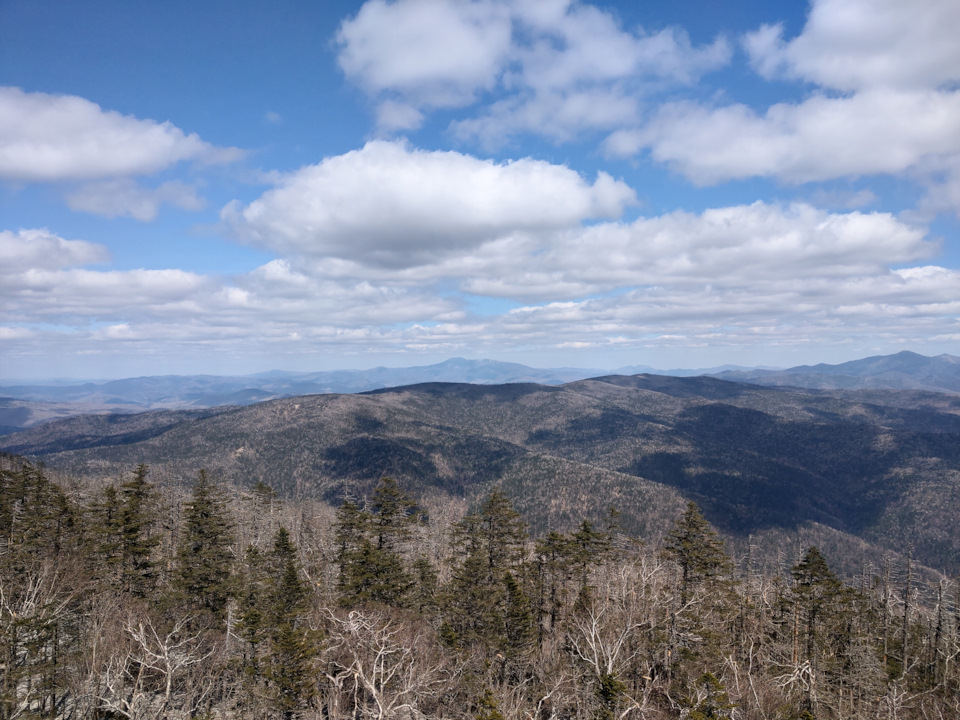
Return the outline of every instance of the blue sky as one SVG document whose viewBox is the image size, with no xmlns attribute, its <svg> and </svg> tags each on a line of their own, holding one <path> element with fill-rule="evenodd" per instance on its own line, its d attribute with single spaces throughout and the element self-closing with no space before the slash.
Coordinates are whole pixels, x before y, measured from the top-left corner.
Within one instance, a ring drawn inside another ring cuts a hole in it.
<svg viewBox="0 0 960 720">
<path fill-rule="evenodd" d="M 0 21 L 0 378 L 13 379 L 303 370 L 425 364 L 454 356 L 495 358 L 537 365 L 695 367 L 833 362 L 902 350 L 957 354 L 960 337 L 960 5 L 953 0 L 834 0 L 592 4 L 547 0 L 419 0 L 279 3 L 2 0 Z"/>
</svg>

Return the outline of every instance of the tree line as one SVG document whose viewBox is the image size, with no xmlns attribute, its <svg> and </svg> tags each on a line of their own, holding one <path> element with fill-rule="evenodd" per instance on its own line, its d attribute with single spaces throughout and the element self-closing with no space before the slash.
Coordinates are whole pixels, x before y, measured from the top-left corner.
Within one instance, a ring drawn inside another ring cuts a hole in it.
<svg viewBox="0 0 960 720">
<path fill-rule="evenodd" d="M 620 531 L 614 510 L 603 523 L 582 522 L 572 530 L 533 537 L 505 494 L 495 489 L 460 518 L 438 521 L 388 477 L 366 496 L 347 498 L 334 513 L 317 504 L 285 502 L 261 482 L 240 493 L 228 491 L 201 470 L 186 497 L 165 499 L 142 464 L 121 480 L 94 487 L 50 479 L 43 468 L 7 455 L 0 459 L 0 720 L 19 718 L 317 718 L 600 719 L 651 718 L 802 720 L 841 718 L 960 718 L 958 585 L 943 578 L 936 587 L 922 588 L 909 565 L 887 564 L 845 581 L 835 575 L 817 547 L 804 548 L 773 577 L 757 573 L 747 557 L 736 564 L 693 502 L 675 520 L 659 547 L 646 546 Z"/>
</svg>

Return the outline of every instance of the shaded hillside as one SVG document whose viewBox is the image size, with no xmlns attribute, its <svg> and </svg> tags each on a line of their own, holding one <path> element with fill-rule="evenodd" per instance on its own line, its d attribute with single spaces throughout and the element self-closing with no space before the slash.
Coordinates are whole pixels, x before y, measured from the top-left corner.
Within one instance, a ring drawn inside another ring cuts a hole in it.
<svg viewBox="0 0 960 720">
<path fill-rule="evenodd" d="M 611 504 L 621 508 L 627 528 L 652 534 L 685 497 L 699 501 L 710 520 L 727 533 L 742 536 L 774 529 L 793 531 L 813 523 L 899 551 L 912 544 L 916 558 L 936 568 L 960 571 L 960 533 L 954 523 L 960 511 L 960 421 L 952 402 L 934 403 L 927 393 L 817 393 L 733 383 L 707 377 L 685 378 L 640 375 L 603 377 L 555 387 L 532 384 L 478 385 L 431 383 L 356 395 L 323 395 L 277 400 L 252 406 L 189 414 L 153 413 L 111 420 L 78 418 L 3 437 L 0 448 L 45 459 L 48 464 L 77 474 L 117 474 L 145 461 L 166 477 L 190 477 L 202 466 L 224 479 L 245 484 L 263 481 L 292 496 L 309 495 L 337 502 L 346 494 L 363 494 L 382 475 L 392 475 L 416 492 L 474 497 L 496 482 L 508 490 L 535 528 L 560 527 L 580 516 L 600 517 Z"/>
</svg>

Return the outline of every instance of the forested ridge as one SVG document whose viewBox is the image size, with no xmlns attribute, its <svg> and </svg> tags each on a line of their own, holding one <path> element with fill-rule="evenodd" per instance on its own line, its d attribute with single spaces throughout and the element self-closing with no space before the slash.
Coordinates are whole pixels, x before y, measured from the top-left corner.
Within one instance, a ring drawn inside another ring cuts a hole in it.
<svg viewBox="0 0 960 720">
<path fill-rule="evenodd" d="M 921 579 L 908 558 L 865 567 L 856 577 L 840 580 L 816 546 L 802 547 L 773 574 L 759 571 L 750 552 L 734 559 L 693 502 L 677 514 L 656 545 L 642 543 L 621 529 L 615 507 L 600 522 L 583 521 L 567 532 L 546 531 L 533 537 L 506 495 L 496 487 L 473 506 L 432 505 L 388 477 L 362 496 L 346 496 L 335 511 L 310 499 L 291 504 L 262 482 L 241 491 L 200 469 L 183 497 L 155 485 L 147 465 L 132 467 L 115 483 L 56 477 L 17 456 L 1 456 L 0 469 L 0 720 L 19 718 L 531 718 L 724 718 L 798 720 L 841 718 L 960 718 L 958 583 L 951 578 Z"/>
<path fill-rule="evenodd" d="M 287 498 L 316 498 L 338 506 L 345 493 L 368 494 L 381 476 L 390 475 L 419 498 L 474 499 L 500 486 L 536 533 L 571 527 L 583 517 L 599 523 L 609 502 L 621 507 L 623 528 L 654 544 L 688 498 L 697 502 L 708 519 L 741 548 L 753 534 L 766 568 L 800 536 L 805 544 L 817 544 L 844 575 L 855 573 L 865 552 L 879 565 L 885 552 L 901 553 L 912 547 L 917 563 L 951 574 L 960 573 L 960 492 L 960 406 L 955 396 L 911 391 L 813 391 L 768 388 L 701 377 L 685 378 L 640 375 L 596 378 L 556 387 L 532 384 L 480 385 L 432 383 L 354 395 L 315 395 L 209 410 L 73 417 L 0 438 L 0 449 L 45 462 L 51 469 L 90 479 L 119 476 L 142 461 L 150 464 L 155 482 L 166 485 L 188 482 L 202 466 L 225 483 L 244 486 L 260 480 Z"/>
</svg>

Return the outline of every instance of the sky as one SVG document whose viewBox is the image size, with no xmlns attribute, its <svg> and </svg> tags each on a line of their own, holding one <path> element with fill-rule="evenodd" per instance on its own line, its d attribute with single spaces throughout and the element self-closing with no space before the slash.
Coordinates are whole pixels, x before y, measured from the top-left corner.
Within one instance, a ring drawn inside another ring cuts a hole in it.
<svg viewBox="0 0 960 720">
<path fill-rule="evenodd" d="M 190 0 L 0 0 L 0 378 L 11 380 L 361 368 L 428 364 L 452 357 L 487 358 L 539 366 L 701 368 L 725 364 L 787 366 L 909 351 L 960 354 L 960 3 L 955 0 L 753 0 L 593 3 L 558 0 L 285 0 Z"/>
</svg>

